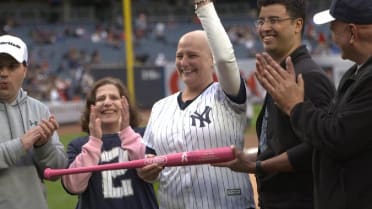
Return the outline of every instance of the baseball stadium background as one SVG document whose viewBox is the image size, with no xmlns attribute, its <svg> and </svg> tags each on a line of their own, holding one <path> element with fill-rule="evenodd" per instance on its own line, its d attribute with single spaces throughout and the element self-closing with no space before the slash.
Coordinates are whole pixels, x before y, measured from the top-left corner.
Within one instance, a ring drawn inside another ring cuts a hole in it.
<svg viewBox="0 0 372 209">
<path fill-rule="evenodd" d="M 86 94 L 94 81 L 108 75 L 122 79 L 129 89 L 132 100 L 141 109 L 142 125 L 146 125 L 150 109 L 155 101 L 183 88 L 174 67 L 175 52 L 178 39 L 185 32 L 201 28 L 198 19 L 194 16 L 193 0 L 37 0 L 0 0 L 0 34 L 13 34 L 22 37 L 28 45 L 30 63 L 27 77 L 23 87 L 31 95 L 47 103 L 61 125 L 59 133 L 65 146 L 72 139 L 82 134 L 79 125 L 79 120 Z M 218 12 L 233 44 L 242 75 L 249 89 L 250 111 L 247 115 L 253 123 L 246 131 L 246 148 L 256 148 L 257 140 L 254 128 L 254 122 L 265 92 L 259 86 L 252 73 L 255 67 L 255 53 L 263 51 L 253 24 L 257 15 L 256 0 L 215 0 Z M 328 8 L 330 0 L 309 1 L 308 16 L 303 41 L 307 46 L 314 58 L 324 69 L 336 85 L 344 72 L 352 63 L 339 59 L 339 49 L 331 42 L 328 26 L 315 26 L 310 19 L 315 12 Z M 74 209 L 77 197 L 69 195 L 62 189 L 59 181 L 47 183 L 48 202 L 50 209 Z M 254 176 L 250 175 L 251 181 L 255 182 Z"/>
</svg>

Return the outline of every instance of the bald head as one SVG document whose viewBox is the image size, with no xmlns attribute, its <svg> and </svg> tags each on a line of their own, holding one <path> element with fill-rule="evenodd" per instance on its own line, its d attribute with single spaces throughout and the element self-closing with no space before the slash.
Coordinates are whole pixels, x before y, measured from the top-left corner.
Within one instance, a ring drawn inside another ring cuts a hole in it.
<svg viewBox="0 0 372 209">
<path fill-rule="evenodd" d="M 184 92 L 194 92 L 193 96 L 197 95 L 207 87 L 213 80 L 213 75 L 214 69 L 212 52 L 209 46 L 207 37 L 205 32 L 201 30 L 196 30 L 185 34 L 181 37 L 178 43 L 176 54 L 176 63 L 177 70 L 186 87 Z"/>
<path fill-rule="evenodd" d="M 195 31 L 188 32 L 183 35 L 180 39 L 180 41 L 185 38 L 189 38 L 187 37 L 194 38 L 200 40 L 204 42 L 207 42 L 207 36 L 205 32 L 206 31 L 200 30 L 193 30 Z"/>
<path fill-rule="evenodd" d="M 199 50 L 200 52 L 208 54 L 208 56 L 212 57 L 212 53 L 209 46 L 207 36 L 205 32 L 206 31 L 200 30 L 194 30 L 196 31 L 192 31 L 185 34 L 179 39 L 178 47 L 179 47 L 186 44 L 188 45 L 192 45 L 195 50 Z"/>
</svg>

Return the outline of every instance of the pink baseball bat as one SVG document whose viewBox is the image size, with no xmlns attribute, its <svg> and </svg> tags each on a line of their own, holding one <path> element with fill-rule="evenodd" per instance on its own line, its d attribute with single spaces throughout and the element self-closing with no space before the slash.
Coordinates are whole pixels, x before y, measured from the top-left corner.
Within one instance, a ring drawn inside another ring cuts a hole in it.
<svg viewBox="0 0 372 209">
<path fill-rule="evenodd" d="M 213 163 L 226 162 L 234 159 L 235 157 L 231 147 L 222 147 L 216 148 L 192 151 L 188 152 L 176 153 L 148 158 L 117 163 L 104 164 L 100 165 L 91 166 L 74 168 L 60 169 L 56 169 L 46 168 L 44 171 L 44 177 L 48 179 L 58 176 L 73 174 L 90 172 L 108 170 L 139 168 L 150 164 L 157 163 L 167 167 L 174 166 L 196 165 L 201 164 L 209 164 Z"/>
</svg>

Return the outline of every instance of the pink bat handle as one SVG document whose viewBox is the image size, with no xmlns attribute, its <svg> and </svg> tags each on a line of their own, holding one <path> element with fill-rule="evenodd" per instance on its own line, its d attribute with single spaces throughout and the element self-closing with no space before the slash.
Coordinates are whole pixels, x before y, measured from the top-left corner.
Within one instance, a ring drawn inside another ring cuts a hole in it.
<svg viewBox="0 0 372 209">
<path fill-rule="evenodd" d="M 209 164 L 214 163 L 225 162 L 233 160 L 235 157 L 231 147 L 219 147 L 221 148 L 216 148 L 201 150 L 171 154 L 136 160 L 126 162 L 114 163 L 91 166 L 74 168 L 62 169 L 56 169 L 46 168 L 44 171 L 44 177 L 48 179 L 58 176 L 73 174 L 90 172 L 108 170 L 139 168 L 149 164 L 156 163 L 160 164 L 164 166 L 183 166 L 188 165 Z"/>
</svg>

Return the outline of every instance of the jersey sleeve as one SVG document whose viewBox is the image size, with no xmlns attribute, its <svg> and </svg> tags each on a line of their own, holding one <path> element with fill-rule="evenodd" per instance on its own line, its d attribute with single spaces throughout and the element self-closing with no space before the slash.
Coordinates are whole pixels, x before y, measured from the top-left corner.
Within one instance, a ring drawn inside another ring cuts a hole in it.
<svg viewBox="0 0 372 209">
<path fill-rule="evenodd" d="M 196 13 L 201 22 L 202 26 L 206 33 L 208 38 L 209 45 L 210 45 L 217 70 L 217 75 L 222 88 L 226 94 L 233 97 L 239 95 L 240 85 L 240 73 L 231 42 L 217 14 L 213 3 L 209 3 L 197 9 Z"/>
</svg>

